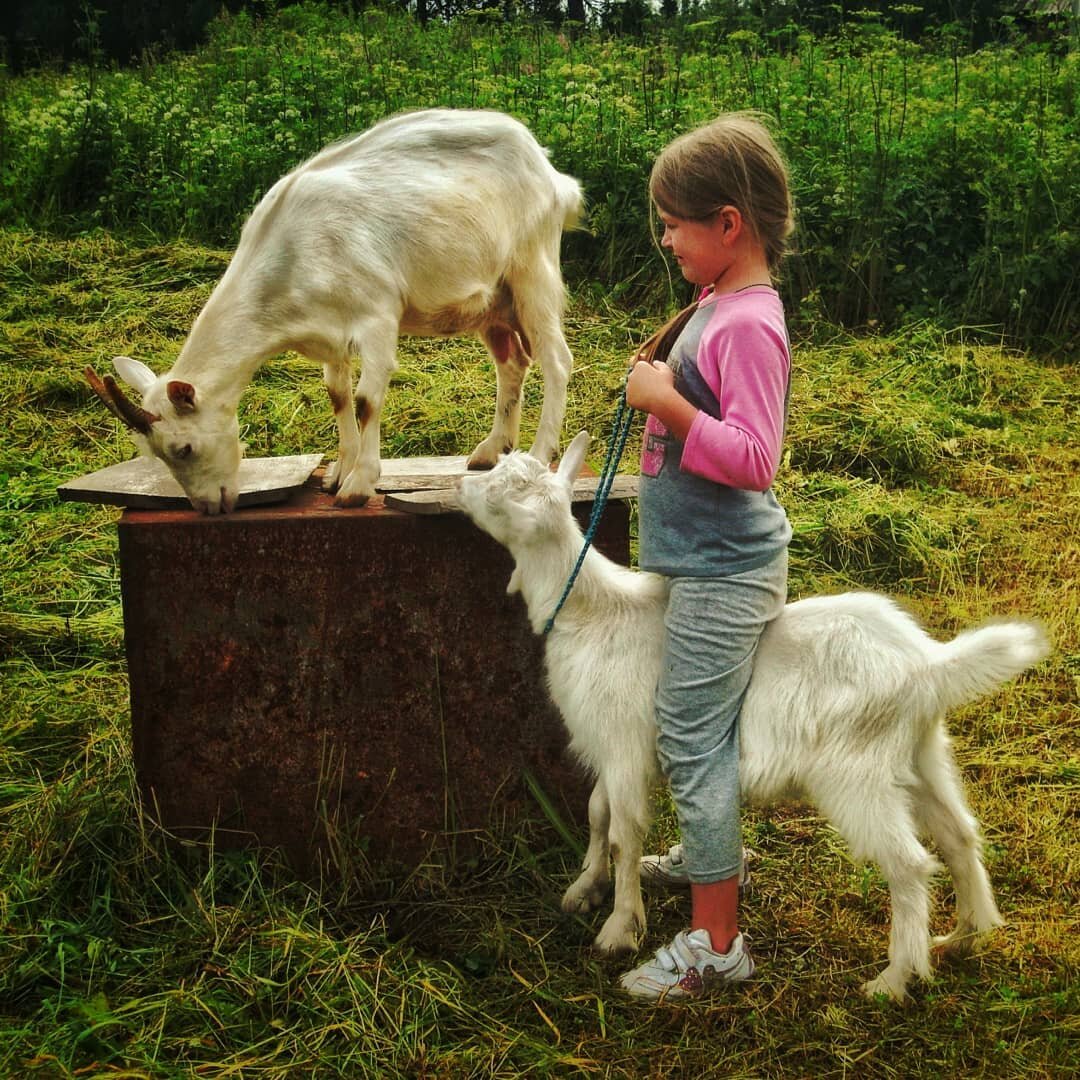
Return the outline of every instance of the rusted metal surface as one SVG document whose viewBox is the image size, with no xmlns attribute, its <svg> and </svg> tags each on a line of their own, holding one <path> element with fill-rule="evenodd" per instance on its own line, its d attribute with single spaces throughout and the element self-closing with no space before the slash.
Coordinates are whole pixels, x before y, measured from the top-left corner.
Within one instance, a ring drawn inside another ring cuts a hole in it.
<svg viewBox="0 0 1080 1080">
<path fill-rule="evenodd" d="M 584 821 L 586 780 L 565 754 L 566 736 L 542 684 L 541 642 L 529 630 L 522 600 L 505 592 L 513 564 L 505 551 L 460 515 L 420 516 L 375 506 L 342 510 L 310 485 L 288 504 L 208 519 L 193 512 L 127 511 L 119 524 L 123 600 L 137 778 L 149 813 L 180 836 L 204 836 L 212 824 L 219 847 L 252 842 L 281 847 L 301 872 L 325 863 L 335 835 L 360 835 L 371 859 L 438 857 L 467 839 L 469 830 L 489 830 L 539 812 L 522 779 L 528 769 L 569 819 Z M 595 545 L 615 559 L 628 562 L 628 509 L 623 502 L 609 502 Z"/>
</svg>

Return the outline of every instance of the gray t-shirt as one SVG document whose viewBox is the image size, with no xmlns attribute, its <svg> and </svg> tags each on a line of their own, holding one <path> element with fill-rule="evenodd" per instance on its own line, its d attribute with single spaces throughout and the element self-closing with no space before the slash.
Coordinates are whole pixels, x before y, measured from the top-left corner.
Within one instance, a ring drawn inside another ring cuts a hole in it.
<svg viewBox="0 0 1080 1080">
<path fill-rule="evenodd" d="M 692 472 L 683 467 L 684 447 L 652 414 L 647 419 L 641 458 L 639 566 L 669 576 L 719 577 L 739 573 L 767 564 L 790 543 L 791 525 L 771 490 L 747 490 L 700 475 L 703 447 L 724 447 L 726 439 L 745 441 L 746 430 L 758 426 L 769 435 L 763 439 L 778 463 L 786 408 L 790 358 L 781 302 L 772 288 L 755 288 L 752 294 L 709 297 L 690 319 L 677 340 L 667 361 L 675 372 L 675 388 L 704 414 L 686 439 Z M 740 430 L 723 431 L 725 407 L 739 413 Z"/>
</svg>

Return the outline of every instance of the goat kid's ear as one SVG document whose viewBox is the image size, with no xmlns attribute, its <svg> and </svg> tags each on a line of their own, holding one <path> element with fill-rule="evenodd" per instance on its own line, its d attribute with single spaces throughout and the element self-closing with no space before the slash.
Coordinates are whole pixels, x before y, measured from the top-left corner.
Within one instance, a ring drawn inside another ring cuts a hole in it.
<svg viewBox="0 0 1080 1080">
<path fill-rule="evenodd" d="M 149 367 L 141 362 L 126 356 L 115 356 L 112 361 L 114 369 L 122 380 L 142 395 L 156 382 L 157 377 Z"/>
<path fill-rule="evenodd" d="M 590 440 L 589 432 L 581 431 L 574 438 L 568 447 L 559 464 L 557 475 L 567 486 L 572 487 L 584 464 Z"/>
</svg>

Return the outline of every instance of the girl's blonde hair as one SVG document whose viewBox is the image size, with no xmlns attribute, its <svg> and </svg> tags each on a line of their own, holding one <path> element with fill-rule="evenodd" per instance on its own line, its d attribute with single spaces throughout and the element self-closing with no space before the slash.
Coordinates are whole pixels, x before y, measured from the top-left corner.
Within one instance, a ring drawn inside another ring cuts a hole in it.
<svg viewBox="0 0 1080 1080">
<path fill-rule="evenodd" d="M 648 183 L 651 201 L 663 212 L 684 220 L 708 220 L 726 205 L 734 206 L 762 245 L 770 272 L 775 273 L 787 248 L 787 242 L 794 228 L 794 213 L 787 165 L 762 117 L 749 111 L 722 114 L 711 122 L 682 135 L 669 143 L 655 160 Z M 696 309 L 696 302 L 679 312 L 644 344 L 638 355 L 647 360 L 665 360 L 680 331 Z"/>
</svg>

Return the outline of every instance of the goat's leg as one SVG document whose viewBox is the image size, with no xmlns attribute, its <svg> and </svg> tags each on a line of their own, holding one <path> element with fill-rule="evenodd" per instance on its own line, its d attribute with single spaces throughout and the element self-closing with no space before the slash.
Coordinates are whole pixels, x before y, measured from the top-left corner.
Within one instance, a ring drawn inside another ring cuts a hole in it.
<svg viewBox="0 0 1080 1080">
<path fill-rule="evenodd" d="M 610 821 L 610 808 L 602 776 L 596 782 L 590 796 L 588 807 L 589 829 L 589 845 L 583 861 L 580 875 L 566 891 L 562 900 L 562 909 L 567 912 L 584 913 L 599 907 L 605 900 L 610 883 L 609 850 L 608 832 Z"/>
<path fill-rule="evenodd" d="M 932 975 L 929 946 L 929 899 L 928 880 L 938 865 L 919 841 L 916 833 L 908 794 L 896 782 L 875 776 L 868 770 L 861 783 L 855 784 L 824 783 L 815 794 L 818 805 L 849 844 L 854 857 L 870 859 L 878 865 L 888 885 L 891 905 L 891 924 L 887 968 L 861 987 L 868 996 L 883 994 L 899 1001 L 907 997 L 907 984 L 915 976 L 928 981 Z"/>
<path fill-rule="evenodd" d="M 643 824 L 640 818 L 640 807 L 647 805 L 647 793 L 629 792 L 625 785 L 618 785 L 617 793 L 609 795 L 611 821 L 609 830 L 610 846 L 615 865 L 615 889 L 613 909 L 594 941 L 594 947 L 602 953 L 615 955 L 636 952 L 646 928 L 646 919 L 641 890 L 640 875 L 640 862 L 642 851 Z M 638 795 L 637 799 L 627 796 Z"/>
<path fill-rule="evenodd" d="M 468 461 L 468 469 L 488 469 L 494 467 L 500 455 L 516 448 L 520 425 L 522 387 L 530 361 L 515 330 L 503 324 L 486 328 L 482 336 L 495 362 L 497 383 L 496 405 L 492 431 L 474 450 Z"/>
<path fill-rule="evenodd" d="M 357 452 L 352 457 L 347 470 L 342 462 L 335 476 L 337 487 L 336 504 L 343 506 L 363 506 L 375 492 L 375 486 L 380 474 L 380 418 L 390 378 L 396 368 L 397 323 L 370 320 L 353 335 L 353 340 L 362 342 L 362 371 L 354 396 L 354 408 L 359 431 Z"/>
<path fill-rule="evenodd" d="M 968 806 L 948 738 L 939 724 L 921 748 L 916 767 L 921 785 L 916 790 L 916 809 L 942 855 L 953 878 L 956 903 L 956 926 L 948 935 L 935 937 L 933 946 L 945 953 L 961 955 L 969 952 L 980 936 L 1002 923 L 981 856 L 981 839 L 977 823 Z"/>
<path fill-rule="evenodd" d="M 514 284 L 514 294 L 517 312 L 532 358 L 540 368 L 544 382 L 543 403 L 535 438 L 529 452 L 534 457 L 545 462 L 551 461 L 558 452 L 565 413 L 567 388 L 572 367 L 572 355 L 564 337 L 562 326 L 565 291 L 558 269 L 558 248 L 556 244 L 553 260 L 538 255 L 527 282 Z"/>
<path fill-rule="evenodd" d="M 352 470 L 359 456 L 360 448 L 360 436 L 353 407 L 351 366 L 348 355 L 336 358 L 323 360 L 324 381 L 334 413 L 339 435 L 338 459 L 329 465 L 323 481 L 324 489 L 330 492 L 337 491 L 341 476 L 346 475 Z"/>
</svg>

